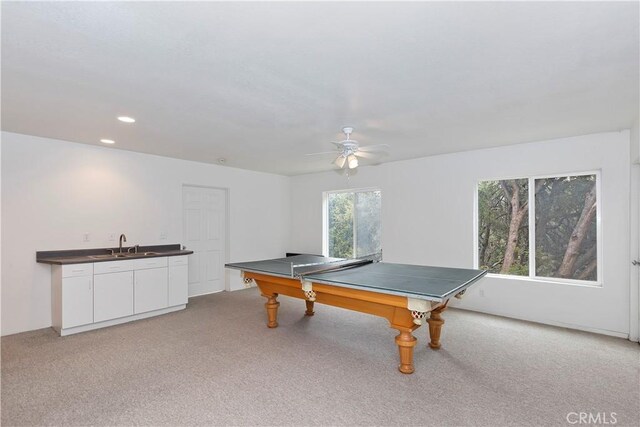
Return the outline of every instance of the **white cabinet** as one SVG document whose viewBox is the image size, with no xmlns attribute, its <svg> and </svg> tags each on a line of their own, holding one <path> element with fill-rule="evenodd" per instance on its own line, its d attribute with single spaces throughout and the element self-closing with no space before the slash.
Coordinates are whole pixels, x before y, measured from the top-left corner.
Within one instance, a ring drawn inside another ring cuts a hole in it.
<svg viewBox="0 0 640 427">
<path fill-rule="evenodd" d="M 73 277 L 63 278 L 62 283 L 62 328 L 68 328 L 91 323 L 94 321 L 93 314 L 93 276 L 82 276 L 80 277 Z"/>
<path fill-rule="evenodd" d="M 126 271 L 122 272 L 103 274 L 96 274 L 94 277 L 94 322 L 99 322 L 132 315 L 134 312 L 134 298 L 133 271 Z"/>
<path fill-rule="evenodd" d="M 184 309 L 188 299 L 188 257 L 184 256 L 126 259 L 93 263 L 52 265 L 52 325 L 62 336 Z"/>
<path fill-rule="evenodd" d="M 167 267 L 168 264 L 167 257 L 156 257 L 152 258 L 133 259 L 133 261 L 135 270 L 139 270 L 153 268 Z"/>
<path fill-rule="evenodd" d="M 61 266 L 55 266 L 52 270 L 52 326 L 58 331 L 64 329 L 93 323 L 93 264 L 90 263 L 86 264 L 73 264 Z"/>
<path fill-rule="evenodd" d="M 94 274 L 93 265 L 92 263 L 86 263 L 84 264 L 69 264 L 61 266 L 61 274 L 63 278 L 72 277 L 87 276 L 91 276 Z"/>
<path fill-rule="evenodd" d="M 171 306 L 187 304 L 188 300 L 188 256 L 175 256 L 168 259 L 168 305 Z"/>
<path fill-rule="evenodd" d="M 134 304 L 134 310 L 136 314 L 168 307 L 168 284 L 167 267 L 153 268 L 135 271 Z"/>
<path fill-rule="evenodd" d="M 133 260 L 117 260 L 119 261 L 114 261 L 95 263 L 94 270 L 94 274 L 99 275 L 97 274 L 114 273 L 119 272 L 130 271 L 134 270 L 134 265 Z"/>
</svg>

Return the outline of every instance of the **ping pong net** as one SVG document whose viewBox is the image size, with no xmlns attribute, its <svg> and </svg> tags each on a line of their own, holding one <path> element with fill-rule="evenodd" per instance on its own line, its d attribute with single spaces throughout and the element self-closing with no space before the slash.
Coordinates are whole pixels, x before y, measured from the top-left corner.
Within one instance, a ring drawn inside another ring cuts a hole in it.
<svg viewBox="0 0 640 427">
<path fill-rule="evenodd" d="M 341 260 L 308 263 L 302 264 L 297 264 L 291 263 L 291 276 L 298 278 L 307 275 L 328 272 L 338 271 L 353 268 L 374 262 L 372 259 L 339 259 Z"/>
</svg>

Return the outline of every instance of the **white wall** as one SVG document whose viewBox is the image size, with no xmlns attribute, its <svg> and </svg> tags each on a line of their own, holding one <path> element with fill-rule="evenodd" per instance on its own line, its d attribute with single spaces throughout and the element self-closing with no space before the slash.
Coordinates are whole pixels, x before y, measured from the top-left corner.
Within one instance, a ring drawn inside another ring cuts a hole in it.
<svg viewBox="0 0 640 427">
<path fill-rule="evenodd" d="M 107 233 L 126 233 L 129 244 L 151 244 L 182 243 L 182 184 L 229 188 L 229 262 L 282 256 L 289 247 L 290 190 L 288 177 L 136 153 L 113 149 L 3 132 L 1 150 L 2 220 L 2 309 L 2 335 L 51 326 L 50 266 L 35 263 L 35 251 L 117 246 L 117 242 L 107 241 Z M 231 289 L 243 287 L 238 272 L 229 273 Z M 82 233 L 91 233 L 91 242 L 82 241 Z M 161 231 L 167 234 L 167 240 L 160 240 Z"/>
<path fill-rule="evenodd" d="M 636 120 L 634 121 L 630 130 L 631 148 L 631 161 L 636 164 L 640 163 L 640 119 L 636 118 Z"/>
<path fill-rule="evenodd" d="M 292 178 L 154 156 L 3 132 L 1 163 L 2 208 L 1 313 L 3 335 L 50 326 L 50 267 L 35 263 L 35 251 L 115 245 L 107 240 L 107 233 L 126 233 L 130 243 L 153 244 L 182 242 L 181 185 L 188 184 L 230 188 L 229 262 L 276 257 L 287 251 L 319 253 L 322 249 L 322 191 L 350 188 L 379 187 L 383 190 L 383 244 L 385 261 L 467 267 L 473 266 L 473 200 L 476 181 L 498 177 L 602 170 L 603 288 L 594 288 L 554 284 L 524 279 L 487 278 L 470 290 L 460 305 L 470 309 L 623 336 L 629 333 L 629 303 L 629 242 L 630 132 L 626 131 L 600 134 L 418 159 L 360 168 L 349 180 L 333 172 L 300 176 Z M 236 270 L 228 272 L 233 289 L 243 286 Z M 91 242 L 81 242 L 84 232 L 91 233 Z M 167 241 L 160 241 L 160 232 L 167 232 Z M 485 298 L 479 297 L 479 288 L 485 289 Z"/>
<path fill-rule="evenodd" d="M 292 231 L 291 251 L 318 253 L 322 250 L 322 191 L 351 188 L 376 187 L 382 188 L 383 220 L 383 256 L 385 261 L 458 267 L 472 267 L 474 262 L 474 195 L 477 182 L 486 179 L 601 170 L 601 212 L 603 261 L 603 287 L 589 287 L 501 277 L 488 277 L 470 290 L 458 306 L 479 311 L 622 336 L 629 335 L 630 256 L 629 251 L 630 132 L 624 131 L 598 134 L 431 157 L 360 168 L 349 180 L 333 172 L 298 176 L 291 179 Z M 479 296 L 479 289 L 484 289 L 484 297 Z"/>
<path fill-rule="evenodd" d="M 2 285 L 2 245 L 0 244 L 0 328 L 1 330 L 2 307 L 2 297 L 1 293 Z M 0 207 L 2 203 L 2 196 L 1 185 L 2 179 L 1 166 L 2 162 L 1 160 L 2 146 L 2 138 L 0 138 Z M 0 243 L 2 237 L 1 234 L 2 227 L 1 225 L 2 211 L 0 208 Z"/>
</svg>

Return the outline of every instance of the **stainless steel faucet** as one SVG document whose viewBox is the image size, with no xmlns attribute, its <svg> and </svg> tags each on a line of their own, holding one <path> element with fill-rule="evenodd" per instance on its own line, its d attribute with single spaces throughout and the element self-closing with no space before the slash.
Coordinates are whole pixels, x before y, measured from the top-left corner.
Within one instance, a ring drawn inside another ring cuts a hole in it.
<svg viewBox="0 0 640 427">
<path fill-rule="evenodd" d="M 122 253 L 122 247 L 123 241 L 126 242 L 127 240 L 125 234 L 121 234 L 119 238 L 119 252 Z"/>
</svg>

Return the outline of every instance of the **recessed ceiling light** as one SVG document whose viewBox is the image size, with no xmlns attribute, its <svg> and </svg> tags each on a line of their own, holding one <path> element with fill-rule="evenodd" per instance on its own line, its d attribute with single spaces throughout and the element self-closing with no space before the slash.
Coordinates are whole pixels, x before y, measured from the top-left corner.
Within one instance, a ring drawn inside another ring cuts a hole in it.
<svg viewBox="0 0 640 427">
<path fill-rule="evenodd" d="M 136 120 L 134 118 L 126 116 L 120 116 L 119 115 L 118 120 L 125 123 L 134 123 Z"/>
<path fill-rule="evenodd" d="M 101 139 L 100 142 L 107 144 L 114 144 L 115 142 L 114 140 L 106 139 Z"/>
</svg>

